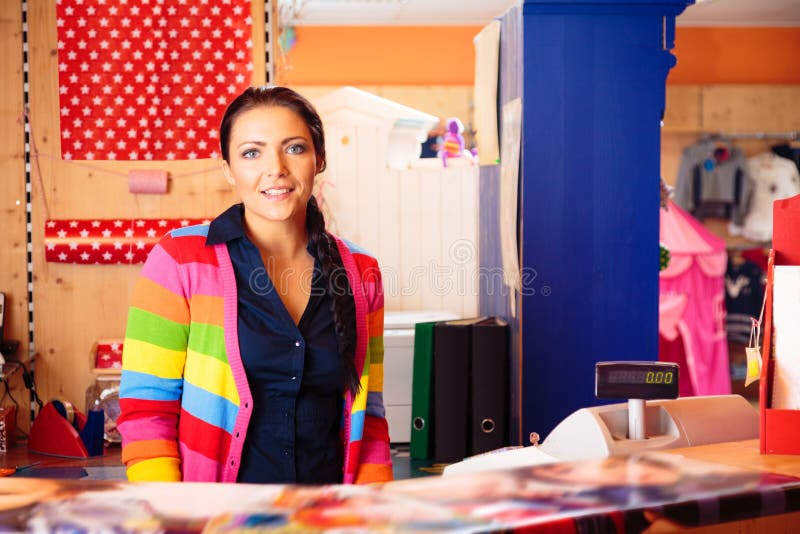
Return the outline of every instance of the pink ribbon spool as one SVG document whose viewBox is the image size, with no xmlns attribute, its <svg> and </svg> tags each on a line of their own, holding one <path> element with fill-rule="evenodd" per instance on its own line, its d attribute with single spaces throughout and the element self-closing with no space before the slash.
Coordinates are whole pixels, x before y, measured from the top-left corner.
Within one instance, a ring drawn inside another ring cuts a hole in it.
<svg viewBox="0 0 800 534">
<path fill-rule="evenodd" d="M 136 194 L 166 194 L 168 185 L 168 172 L 164 170 L 130 170 L 128 174 L 129 192 Z"/>
</svg>

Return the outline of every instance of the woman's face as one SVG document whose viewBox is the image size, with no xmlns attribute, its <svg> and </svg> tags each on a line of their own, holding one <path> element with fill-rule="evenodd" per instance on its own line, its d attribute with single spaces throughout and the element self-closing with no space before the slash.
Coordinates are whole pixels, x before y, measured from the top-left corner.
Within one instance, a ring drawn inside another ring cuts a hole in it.
<svg viewBox="0 0 800 534">
<path fill-rule="evenodd" d="M 245 207 L 245 216 L 248 224 L 258 226 L 268 222 L 295 222 L 305 224 L 306 205 L 312 193 L 314 179 L 319 165 L 310 132 L 304 120 L 290 109 L 279 106 L 262 106 L 245 112 L 238 116 L 231 129 L 229 152 L 229 161 L 224 164 L 225 179 L 235 187 Z"/>
</svg>

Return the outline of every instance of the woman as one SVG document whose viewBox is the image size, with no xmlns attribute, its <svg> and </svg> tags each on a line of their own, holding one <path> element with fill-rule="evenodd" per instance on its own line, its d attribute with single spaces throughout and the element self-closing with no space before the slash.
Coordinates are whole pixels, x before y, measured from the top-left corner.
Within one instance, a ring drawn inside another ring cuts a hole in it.
<svg viewBox="0 0 800 534">
<path fill-rule="evenodd" d="M 242 199 L 209 224 L 170 231 L 151 252 L 134 290 L 124 345 L 118 426 L 123 438 L 122 456 L 130 480 L 212 481 L 270 483 L 361 483 L 391 480 L 392 474 L 382 396 L 383 364 L 383 296 L 378 262 L 358 248 L 327 233 L 321 212 L 312 193 L 314 178 L 326 165 L 323 125 L 312 105 L 292 90 L 280 87 L 250 87 L 230 104 L 219 127 L 224 176 Z"/>
</svg>

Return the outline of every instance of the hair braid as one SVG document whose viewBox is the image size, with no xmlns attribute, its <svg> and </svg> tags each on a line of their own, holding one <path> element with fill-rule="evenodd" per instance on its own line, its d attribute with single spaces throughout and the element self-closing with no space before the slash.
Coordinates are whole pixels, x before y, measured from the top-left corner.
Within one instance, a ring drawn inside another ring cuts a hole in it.
<svg viewBox="0 0 800 534">
<path fill-rule="evenodd" d="M 309 199 L 307 207 L 306 226 L 310 244 L 320 263 L 323 276 L 327 283 L 327 292 L 331 298 L 339 352 L 343 359 L 345 386 L 354 394 L 358 391 L 360 384 L 355 362 L 356 329 L 355 322 L 355 302 L 346 272 L 338 249 L 332 237 L 326 232 L 324 217 L 313 196 Z"/>
</svg>

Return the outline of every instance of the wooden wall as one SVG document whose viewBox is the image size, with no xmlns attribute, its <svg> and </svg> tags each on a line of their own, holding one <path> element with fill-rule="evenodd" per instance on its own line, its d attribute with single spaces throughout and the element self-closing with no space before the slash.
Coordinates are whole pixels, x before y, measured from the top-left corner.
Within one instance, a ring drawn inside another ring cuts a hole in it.
<svg viewBox="0 0 800 534">
<path fill-rule="evenodd" d="M 0 104 L 0 174 L 3 178 L 0 182 L 0 271 L 0 291 L 6 294 L 5 306 L 4 339 L 21 341 L 17 356 L 24 360 L 28 352 L 28 318 L 26 236 L 26 212 L 24 144 L 24 132 L 21 123 L 23 113 L 22 14 L 19 2 L 0 2 L 0 78 L 4 84 Z M 11 395 L 21 404 L 17 422 L 23 429 L 28 427 L 28 397 L 17 372 L 9 381 L 12 386 Z M 10 372 L 12 367 L 7 365 L 6 372 Z"/>
<path fill-rule="evenodd" d="M 800 132 L 800 85 L 749 85 L 667 85 L 666 108 L 662 133 L 662 154 L 661 171 L 665 181 L 674 185 L 676 178 L 682 150 L 699 139 L 705 133 L 762 133 Z M 781 141 L 766 137 L 762 139 L 737 140 L 736 144 L 749 156 L 768 150 Z"/>
<path fill-rule="evenodd" d="M 33 215 L 33 287 L 36 380 L 43 401 L 58 397 L 68 398 L 83 410 L 85 391 L 92 380 L 90 372 L 90 349 L 98 339 L 123 337 L 131 287 L 141 266 L 104 265 L 100 266 L 45 263 L 43 247 L 43 223 L 46 218 L 66 219 L 72 218 L 197 217 L 213 216 L 236 200 L 221 174 L 219 162 L 212 160 L 157 162 L 95 161 L 91 162 L 65 162 L 60 159 L 56 16 L 55 2 L 29 2 L 30 113 L 33 138 L 39 157 L 34 160 Z M 20 114 L 22 93 L 21 70 L 20 3 L 3 1 L 2 33 L 4 61 L 1 68 L 6 89 L 1 100 L 4 126 L 0 146 L 0 164 L 8 177 L 0 186 L 4 205 L 0 220 L 4 240 L 11 240 L 2 247 L 0 283 L 11 286 L 14 317 L 13 336 L 19 338 L 27 336 L 27 324 L 20 324 L 22 312 L 26 308 L 24 206 L 8 205 L 9 199 L 20 198 L 24 188 L 22 130 L 15 122 Z M 167 195 L 133 195 L 128 192 L 125 174 L 133 168 L 165 169 L 175 176 L 198 173 L 171 180 Z M 255 65 L 264 64 L 264 4 L 254 0 L 252 10 Z M 255 69 L 253 83 L 264 83 L 263 69 Z"/>
</svg>

